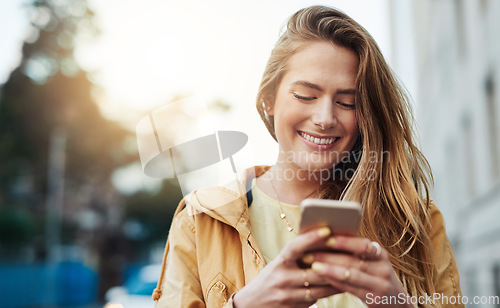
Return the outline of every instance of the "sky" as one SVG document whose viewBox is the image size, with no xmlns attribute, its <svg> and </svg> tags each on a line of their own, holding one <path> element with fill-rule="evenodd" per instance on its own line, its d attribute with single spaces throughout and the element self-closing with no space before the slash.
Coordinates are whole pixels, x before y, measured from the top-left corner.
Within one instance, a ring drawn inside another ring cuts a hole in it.
<svg viewBox="0 0 500 308">
<path fill-rule="evenodd" d="M 25 14 L 22 8 L 22 4 L 25 0 L 0 0 L 0 40 L 1 44 L 0 53 L 0 84 L 4 83 L 7 80 L 10 73 L 18 64 L 20 59 L 20 52 L 24 38 L 26 37 L 28 28 L 28 23 L 26 19 Z"/>
<path fill-rule="evenodd" d="M 98 26 L 104 31 L 97 44 L 85 44 L 76 55 L 85 69 L 99 72 L 95 78 L 105 89 L 98 94 L 101 108 L 107 117 L 136 125 L 138 115 L 160 106 L 177 95 L 201 95 L 208 100 L 221 99 L 246 113 L 252 106 L 265 63 L 283 25 L 288 17 L 298 9 L 320 2 L 299 0 L 279 1 L 240 1 L 220 0 L 204 1 L 196 0 L 176 1 L 154 0 L 104 1 L 90 0 L 91 6 L 96 10 Z M 343 0 L 327 2 L 344 10 L 362 24 L 375 36 L 386 56 L 390 57 L 390 43 L 388 33 L 387 0 Z"/>
<path fill-rule="evenodd" d="M 292 13 L 303 7 L 322 2 L 299 0 L 266 1 L 262 0 L 242 2 L 223 0 L 202 1 L 198 0 L 175 1 L 155 0 L 89 0 L 91 6 L 96 12 L 98 25 L 102 30 L 102 35 L 96 40 L 82 42 L 77 51 L 77 59 L 85 69 L 96 72 L 96 79 L 103 89 L 98 98 L 106 115 L 111 118 L 123 119 L 125 112 L 115 105 L 125 105 L 127 109 L 148 110 L 181 93 L 193 93 L 222 98 L 234 104 L 243 97 L 253 98 L 267 58 L 283 24 Z M 13 68 L 19 63 L 21 43 L 28 33 L 28 21 L 21 5 L 27 0 L 0 0 L 0 40 L 3 45 L 0 52 L 0 83 L 4 82 Z M 342 9 L 367 28 L 377 40 L 386 57 L 390 58 L 390 44 L 388 32 L 387 0 L 329 0 L 328 4 Z"/>
<path fill-rule="evenodd" d="M 286 20 L 298 9 L 315 4 L 325 4 L 339 8 L 355 19 L 373 35 L 390 63 L 391 57 L 388 0 L 333 0 L 322 2 L 306 0 L 252 1 L 214 0 L 209 1 L 195 0 L 176 1 L 168 0 L 88 0 L 96 15 L 96 23 L 103 33 L 96 39 L 92 38 L 82 39 L 76 52 L 76 57 L 81 66 L 93 74 L 93 80 L 99 84 L 94 96 L 102 112 L 107 118 L 118 121 L 133 131 L 137 124 L 148 112 L 158 108 L 178 95 L 195 95 L 201 97 L 208 103 L 214 100 L 221 100 L 231 105 L 230 113 L 212 120 L 214 130 L 235 130 L 245 132 L 249 137 L 248 146 L 234 157 L 236 165 L 240 169 L 257 164 L 273 164 L 277 153 L 277 146 L 266 130 L 255 109 L 255 98 L 262 73 L 268 57 Z M 0 83 L 4 82 L 13 68 L 18 64 L 22 42 L 28 33 L 28 21 L 22 7 L 26 0 L 0 0 Z M 125 176 L 116 176 L 123 179 L 130 178 Z"/>
</svg>

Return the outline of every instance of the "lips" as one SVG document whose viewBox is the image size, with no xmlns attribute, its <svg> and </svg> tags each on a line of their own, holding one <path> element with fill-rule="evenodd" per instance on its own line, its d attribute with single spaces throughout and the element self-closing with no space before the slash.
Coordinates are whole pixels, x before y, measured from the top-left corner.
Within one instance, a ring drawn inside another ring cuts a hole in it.
<svg viewBox="0 0 500 308">
<path fill-rule="evenodd" d="M 301 131 L 298 131 L 299 135 L 300 135 L 305 139 L 315 144 L 320 145 L 328 145 L 332 144 L 339 139 L 340 139 L 340 137 L 330 136 L 323 136 L 315 135 Z"/>
</svg>

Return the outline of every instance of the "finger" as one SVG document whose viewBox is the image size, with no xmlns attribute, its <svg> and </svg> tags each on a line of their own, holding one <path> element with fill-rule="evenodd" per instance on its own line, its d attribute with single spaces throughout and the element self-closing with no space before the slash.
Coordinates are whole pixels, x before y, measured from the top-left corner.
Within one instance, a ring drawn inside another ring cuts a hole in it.
<svg viewBox="0 0 500 308">
<path fill-rule="evenodd" d="M 288 243 L 284 248 L 280 254 L 280 257 L 283 259 L 284 263 L 297 265 L 296 264 L 297 259 L 303 255 L 307 251 L 324 245 L 324 240 L 329 236 L 331 232 L 328 227 L 325 227 L 313 230 L 312 230 L 299 235 Z"/>
<path fill-rule="evenodd" d="M 311 269 L 297 269 L 295 270 L 291 270 L 287 271 L 286 277 L 279 286 L 284 288 L 288 288 L 292 287 L 294 288 L 298 287 L 321 286 L 329 285 L 329 283 L 325 280 L 323 276 L 316 272 Z"/>
<path fill-rule="evenodd" d="M 341 266 L 347 268 L 354 268 L 372 275 L 377 276 L 383 275 L 385 273 L 385 269 L 379 265 L 384 264 L 384 261 L 376 260 L 371 260 L 365 259 L 355 256 L 348 254 L 335 252 L 321 251 L 319 252 L 312 252 L 308 253 L 302 258 L 302 262 L 310 266 L 312 263 L 317 262 L 326 263 L 334 265 Z"/>
<path fill-rule="evenodd" d="M 281 304 L 303 304 L 307 307 L 311 305 L 319 299 L 327 297 L 335 294 L 342 293 L 339 289 L 335 288 L 330 285 L 326 286 L 317 286 L 306 288 L 297 288 L 291 289 L 285 294 L 283 294 L 283 300 L 278 302 Z"/>
<path fill-rule="evenodd" d="M 366 289 L 354 286 L 344 283 L 340 282 L 336 280 L 332 280 L 330 283 L 332 287 L 342 291 L 340 292 L 348 292 L 361 299 L 362 300 L 366 300 L 366 296 L 370 291 L 366 290 Z"/>
<path fill-rule="evenodd" d="M 377 243 L 364 238 L 349 236 L 338 235 L 331 237 L 325 241 L 325 246 L 329 249 L 338 251 L 342 251 L 348 253 L 358 256 L 362 256 L 368 259 L 387 259 L 388 257 L 386 251 Z"/>
<path fill-rule="evenodd" d="M 390 273 L 383 277 L 371 275 L 354 268 L 349 268 L 317 262 L 312 264 L 312 269 L 321 275 L 334 286 L 346 290 L 351 287 L 359 288 L 376 293 L 380 290 L 384 290 L 390 288 Z"/>
<path fill-rule="evenodd" d="M 327 282 L 328 280 L 331 285 L 331 286 L 342 291 L 343 292 L 348 292 L 362 299 L 364 299 L 369 291 L 369 290 L 360 286 L 350 284 L 350 281 L 345 281 L 345 270 L 342 275 L 343 276 L 342 280 L 338 279 L 340 277 L 333 278 L 325 276 Z M 329 270 L 331 270 L 332 269 L 325 268 L 325 275 L 326 275 Z M 352 276 L 351 272 L 348 276 Z M 340 273 L 336 273 L 337 275 Z"/>
</svg>

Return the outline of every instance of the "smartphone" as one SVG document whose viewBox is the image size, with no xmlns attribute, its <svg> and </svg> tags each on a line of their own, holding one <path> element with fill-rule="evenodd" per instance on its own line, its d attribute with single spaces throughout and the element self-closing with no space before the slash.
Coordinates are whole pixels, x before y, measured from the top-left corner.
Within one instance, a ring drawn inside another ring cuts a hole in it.
<svg viewBox="0 0 500 308">
<path fill-rule="evenodd" d="M 302 201 L 301 204 L 301 219 L 299 233 L 305 232 L 313 228 L 317 228 L 326 226 L 330 227 L 332 234 L 357 235 L 362 215 L 362 209 L 359 202 L 309 198 Z"/>
</svg>

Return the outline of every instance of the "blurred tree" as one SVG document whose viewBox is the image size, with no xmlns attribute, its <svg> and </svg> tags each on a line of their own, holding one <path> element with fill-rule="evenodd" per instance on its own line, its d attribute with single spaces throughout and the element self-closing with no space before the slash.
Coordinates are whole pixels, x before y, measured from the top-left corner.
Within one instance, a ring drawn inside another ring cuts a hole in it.
<svg viewBox="0 0 500 308">
<path fill-rule="evenodd" d="M 87 207 L 106 215 L 107 207 L 117 203 L 120 197 L 111 185 L 110 175 L 118 167 L 137 159 L 137 154 L 124 145 L 134 137 L 130 132 L 101 115 L 92 95 L 92 84 L 87 73 L 80 68 L 74 58 L 75 45 L 79 35 L 97 35 L 98 31 L 93 22 L 93 12 L 89 9 L 86 0 L 36 0 L 27 6 L 33 31 L 22 47 L 22 60 L 1 88 L 0 107 L 0 207 L 22 207 L 28 209 L 31 216 L 45 215 L 48 185 L 47 181 L 50 141 L 56 132 L 63 132 L 66 141 L 62 150 L 65 154 L 64 169 L 64 219 L 72 223 L 76 222 L 75 213 Z M 2 236 L 0 245 L 9 245 L 10 240 Z M 29 242 L 33 237 L 24 236 L 23 240 Z"/>
<path fill-rule="evenodd" d="M 99 33 L 93 22 L 94 14 L 89 8 L 86 0 L 35 0 L 26 6 L 32 26 L 31 33 L 23 45 L 21 63 L 11 74 L 5 84 L 0 86 L 0 258 L 20 258 L 21 251 L 26 259 L 45 260 L 50 255 L 47 226 L 51 222 L 57 222 L 60 235 L 57 244 L 78 246 L 99 270 L 99 293 L 101 297 L 110 286 L 121 283 L 121 272 L 128 262 L 144 260 L 144 252 L 141 256 L 137 251 L 147 251 L 149 245 L 157 241 L 164 242 L 173 212 L 182 195 L 176 181 L 164 181 L 161 190 L 155 194 L 140 191 L 129 197 L 121 196 L 111 183 L 111 174 L 120 167 L 139 161 L 134 134 L 102 116 L 92 94 L 95 85 L 91 82 L 91 75 L 80 67 L 73 56 L 80 35 L 95 36 Z M 49 162 L 55 158 L 61 168 L 59 176 L 63 182 L 62 205 L 62 215 L 54 220 L 49 219 L 51 215 L 47 209 L 53 201 L 50 197 L 55 180 L 50 177 L 54 168 Z M 58 157 L 53 152 L 52 145 L 58 138 L 64 140 L 57 150 L 65 154 Z M 134 233 L 134 224 L 144 228 L 143 234 Z M 220 102 L 217 107 L 224 110 L 226 106 Z"/>
<path fill-rule="evenodd" d="M 108 232 L 102 235 L 100 254 L 101 266 L 101 282 L 99 293 L 101 297 L 106 293 L 107 287 L 122 284 L 124 279 L 122 272 L 127 263 L 124 256 L 128 256 L 129 260 L 137 261 L 140 263 L 144 260 L 150 261 L 150 247 L 158 247 L 157 244 L 160 243 L 162 249 L 166 240 L 171 220 L 178 203 L 182 199 L 182 194 L 178 183 L 176 179 L 163 180 L 161 188 L 158 192 L 153 193 L 145 191 L 139 191 L 124 200 L 125 206 L 124 220 L 122 233 Z"/>
<path fill-rule="evenodd" d="M 86 0 L 34 0 L 27 7 L 33 30 L 23 46 L 21 63 L 11 74 L 5 84 L 0 86 L 0 259 L 5 251 L 23 250 L 28 246 L 34 248 L 32 255 L 39 259 L 46 258 L 46 219 L 51 184 L 50 171 L 51 145 L 58 135 L 64 137 L 59 149 L 64 155 L 59 161 L 62 166 L 61 175 L 64 179 L 63 215 L 58 227 L 61 233 L 60 244 L 78 244 L 100 268 L 100 295 L 110 286 L 120 282 L 120 271 L 128 256 L 137 257 L 137 251 L 151 244 L 165 241 L 173 212 L 182 196 L 176 180 L 166 180 L 158 193 L 139 192 L 129 197 L 121 196 L 111 184 L 111 175 L 117 168 L 139 161 L 136 151 L 134 134 L 102 116 L 92 94 L 94 85 L 89 74 L 80 68 L 74 57 L 75 48 L 80 35 L 93 36 L 99 33 L 93 22 L 94 14 L 89 8 Z M 219 99 L 209 107 L 216 111 L 225 113 L 230 106 Z"/>
<path fill-rule="evenodd" d="M 34 234 L 34 228 L 35 224 L 32 220 L 32 216 L 26 210 L 18 208 L 8 207 L 2 207 L 0 210 L 0 237 L 4 245 L 2 253 L 7 256 L 14 257 L 17 249 L 22 248 L 23 244 L 30 240 Z"/>
<path fill-rule="evenodd" d="M 156 193 L 152 194 L 148 192 L 137 192 L 125 201 L 126 210 L 124 215 L 130 224 L 127 231 L 127 224 L 125 224 L 125 230 L 128 236 L 137 243 L 138 246 L 145 246 L 165 241 L 168 233 L 172 217 L 179 202 L 183 198 L 177 179 L 163 180 L 161 189 Z M 134 233 L 134 225 L 138 227 Z"/>
</svg>

